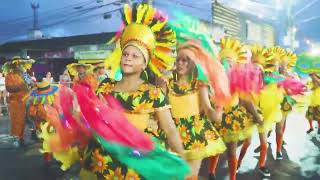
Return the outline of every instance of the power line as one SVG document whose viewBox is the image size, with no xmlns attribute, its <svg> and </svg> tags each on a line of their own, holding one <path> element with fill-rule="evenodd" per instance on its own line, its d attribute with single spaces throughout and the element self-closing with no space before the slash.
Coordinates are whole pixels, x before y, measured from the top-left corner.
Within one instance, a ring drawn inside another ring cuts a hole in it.
<svg viewBox="0 0 320 180">
<path fill-rule="evenodd" d="M 171 4 L 179 5 L 182 6 L 190 8 L 199 10 L 203 10 L 207 11 L 208 9 L 203 8 L 195 6 L 189 4 L 174 0 L 164 0 Z M 161 3 L 164 1 L 155 1 L 155 3 Z"/>
<path fill-rule="evenodd" d="M 317 0 L 313 0 L 315 1 L 312 1 L 308 4 L 306 5 L 295 13 L 294 16 L 296 16 L 303 12 L 303 11 L 307 9 L 317 2 L 319 1 Z"/>
<path fill-rule="evenodd" d="M 93 11 L 94 10 L 100 9 L 104 7 L 108 6 L 114 3 L 115 2 L 119 2 L 117 1 L 119 0 L 115 1 L 105 4 L 89 8 L 85 9 L 84 8 L 81 12 L 81 15 L 83 15 Z M 79 16 L 79 12 L 75 13 L 73 15 L 69 16 L 68 17 L 61 20 L 57 21 L 53 23 L 44 25 L 43 28 L 44 28 L 60 24 L 65 22 L 73 18 L 74 17 L 79 17 L 78 14 Z M 101 16 L 101 13 L 100 14 Z"/>
<path fill-rule="evenodd" d="M 88 0 L 86 1 L 69 5 L 59 8 L 49 10 L 41 12 L 42 11 L 38 12 L 43 16 L 52 16 L 51 14 L 55 15 L 59 13 L 63 12 L 67 9 L 85 5 L 89 5 L 95 2 L 97 0 Z M 4 21 L 1 21 L 0 23 L 9 25 L 14 24 L 20 24 L 25 23 L 31 20 L 32 20 L 33 16 L 31 14 L 30 16 L 26 16 L 17 18 Z"/>
<path fill-rule="evenodd" d="M 88 7 L 80 10 L 69 13 L 68 14 L 63 16 L 59 15 L 55 18 L 50 18 L 51 22 L 49 20 L 49 22 L 42 19 L 40 20 L 47 22 L 47 23 L 41 26 L 41 28 L 46 27 L 57 24 L 62 23 L 70 18 L 72 18 L 84 15 L 85 14 L 89 13 L 107 6 L 111 5 L 111 4 L 119 1 L 120 0 L 116 0 L 105 4 Z M 16 29 L 20 32 L 27 32 L 31 29 L 22 28 L 18 28 Z M 15 31 L 8 31 L 6 32 L 0 33 L 2 35 L 7 35 L 12 34 L 17 32 Z M 16 24 L 16 26 L 21 26 L 24 24 Z"/>
<path fill-rule="evenodd" d="M 310 22 L 315 20 L 320 19 L 320 16 L 313 16 L 309 18 L 307 18 L 297 23 L 299 25 Z"/>
</svg>

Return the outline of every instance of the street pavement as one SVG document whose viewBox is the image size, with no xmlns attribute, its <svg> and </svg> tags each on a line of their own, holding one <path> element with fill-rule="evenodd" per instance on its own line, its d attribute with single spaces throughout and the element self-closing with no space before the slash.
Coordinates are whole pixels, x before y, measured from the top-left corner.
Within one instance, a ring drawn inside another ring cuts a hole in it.
<svg viewBox="0 0 320 180">
<path fill-rule="evenodd" d="M 272 175 L 269 179 L 276 180 L 320 180 L 320 136 L 316 135 L 317 128 L 312 135 L 305 135 L 309 125 L 304 117 L 304 113 L 298 112 L 293 112 L 288 116 L 287 126 L 284 139 L 286 143 L 283 150 L 284 160 L 280 161 L 275 161 L 275 133 L 273 132 L 269 138 L 270 145 L 268 151 L 268 157 L 267 164 L 271 171 Z M 30 140 L 30 135 L 27 129 L 25 136 L 26 138 L 26 147 L 21 149 L 16 149 L 12 147 L 8 133 L 8 117 L 0 117 L 0 180 L 62 180 L 63 172 L 59 169 L 58 164 L 55 164 L 48 169 L 43 165 L 42 157 L 39 151 L 40 145 Z M 256 171 L 256 167 L 258 160 L 258 155 L 252 151 L 259 145 L 259 141 L 257 133 L 253 136 L 252 143 L 248 150 L 248 152 L 244 159 L 241 167 L 237 176 L 237 180 L 257 180 L 262 179 Z M 218 180 L 228 180 L 228 172 L 226 158 L 224 154 L 220 159 L 216 176 Z M 203 180 L 207 179 L 207 160 L 205 159 L 202 164 L 200 172 L 200 179 Z"/>
</svg>

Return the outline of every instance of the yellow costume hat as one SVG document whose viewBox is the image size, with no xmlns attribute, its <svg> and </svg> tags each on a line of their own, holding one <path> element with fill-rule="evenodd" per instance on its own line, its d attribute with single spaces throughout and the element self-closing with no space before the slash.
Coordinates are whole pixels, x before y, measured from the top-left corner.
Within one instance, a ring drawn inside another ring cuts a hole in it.
<svg viewBox="0 0 320 180">
<path fill-rule="evenodd" d="M 105 64 L 103 60 L 98 60 L 100 61 L 96 61 L 96 62 L 92 64 L 94 66 L 94 70 L 100 68 L 105 68 Z"/>
<path fill-rule="evenodd" d="M 246 63 L 247 61 L 246 52 L 243 47 L 243 45 L 239 40 L 229 37 L 225 37 L 221 39 L 221 49 L 219 55 L 220 59 L 222 60 L 226 58 L 231 59 L 236 62 L 239 63 Z"/>
<path fill-rule="evenodd" d="M 50 83 L 47 81 L 46 80 L 42 80 L 41 82 L 36 83 L 36 85 L 38 89 L 42 89 L 46 88 L 50 86 Z"/>
<path fill-rule="evenodd" d="M 251 56 L 252 63 L 258 64 L 262 67 L 265 72 L 272 72 L 274 69 L 274 65 L 275 65 L 273 56 L 271 55 L 273 54 L 268 53 L 268 49 L 265 48 L 261 46 L 256 44 L 256 45 L 251 46 L 251 48 L 252 58 Z"/>
<path fill-rule="evenodd" d="M 74 63 L 67 65 L 67 68 L 70 74 L 70 75 L 74 76 L 78 74 L 77 67 L 81 66 L 85 67 L 86 71 L 91 71 L 93 68 L 93 66 L 89 64 L 81 63 Z"/>
<path fill-rule="evenodd" d="M 3 69 L 4 74 L 6 74 L 12 70 L 17 65 L 24 71 L 26 71 L 32 68 L 32 64 L 36 61 L 32 59 L 26 59 L 22 58 L 19 56 L 15 56 L 11 59 L 13 60 L 9 62 L 6 62 L 2 67 L 2 71 Z"/>
<path fill-rule="evenodd" d="M 116 36 L 109 42 L 117 42 L 117 46 L 111 55 L 111 56 L 106 59 L 105 63 L 106 67 L 111 66 L 112 71 L 111 76 L 113 75 L 119 66 L 122 52 L 127 46 L 132 45 L 138 48 L 142 53 L 149 67 L 157 76 L 161 76 L 161 72 L 167 70 L 172 69 L 176 57 L 173 56 L 176 45 L 176 35 L 174 31 L 167 26 L 167 19 L 160 15 L 155 8 L 147 4 L 141 4 L 131 8 L 128 4 L 124 5 L 123 14 L 124 27 L 122 31 L 116 34 Z"/>
</svg>

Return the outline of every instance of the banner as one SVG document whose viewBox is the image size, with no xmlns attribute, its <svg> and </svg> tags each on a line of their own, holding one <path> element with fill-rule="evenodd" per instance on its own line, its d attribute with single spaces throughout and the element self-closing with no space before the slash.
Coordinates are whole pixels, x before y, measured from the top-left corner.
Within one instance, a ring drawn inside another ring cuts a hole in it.
<svg viewBox="0 0 320 180">
<path fill-rule="evenodd" d="M 98 50 L 96 51 L 78 51 L 74 53 L 74 59 L 79 59 L 77 60 L 86 59 L 104 59 L 109 55 L 111 51 L 107 50 Z"/>
</svg>

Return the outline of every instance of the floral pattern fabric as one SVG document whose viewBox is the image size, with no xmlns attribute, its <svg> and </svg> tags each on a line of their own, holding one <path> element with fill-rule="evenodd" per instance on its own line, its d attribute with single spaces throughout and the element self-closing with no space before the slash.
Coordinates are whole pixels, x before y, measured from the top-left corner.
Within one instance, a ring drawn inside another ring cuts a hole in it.
<svg viewBox="0 0 320 180">
<path fill-rule="evenodd" d="M 316 121 L 320 120 L 320 106 L 309 106 L 307 111 L 306 114 L 306 118 L 309 120 L 316 120 Z"/>
<path fill-rule="evenodd" d="M 224 110 L 222 117 L 222 121 L 220 125 L 216 125 L 217 128 L 220 134 L 223 138 L 225 142 L 231 142 L 240 141 L 245 139 L 251 136 L 253 129 L 253 118 L 250 118 L 245 108 L 239 105 L 236 105 L 232 107 L 228 111 Z"/>
<path fill-rule="evenodd" d="M 186 159 L 202 159 L 206 157 L 213 156 L 221 153 L 225 150 L 225 146 L 223 142 L 218 133 L 212 124 L 205 115 L 203 113 L 195 115 L 191 115 L 187 117 L 181 118 L 173 118 L 178 131 L 182 140 L 185 151 Z M 169 82 L 169 93 L 176 94 L 178 98 L 198 90 L 203 87 L 208 87 L 206 83 L 198 80 L 191 83 L 187 83 L 181 84 L 175 83 L 172 79 Z"/>
<path fill-rule="evenodd" d="M 281 109 L 283 113 L 287 113 L 291 112 L 293 107 L 296 103 L 296 101 L 292 98 L 290 96 L 286 96 L 283 100 L 281 104 Z"/>
<path fill-rule="evenodd" d="M 169 104 L 167 99 L 160 89 L 146 83 L 142 84 L 137 91 L 131 92 L 117 92 L 113 90 L 116 83 L 116 81 L 110 79 L 106 79 L 102 81 L 97 90 L 97 94 L 105 95 L 110 94 L 116 98 L 121 104 L 125 110 L 134 113 L 150 113 L 151 115 L 156 111 L 162 108 L 164 108 Z M 102 148 L 100 144 L 96 141 L 92 140 L 88 145 L 84 152 L 83 158 L 84 160 L 84 168 L 96 174 L 98 179 L 104 179 L 111 180 L 115 179 L 122 180 L 139 180 L 144 178 L 135 172 L 135 171 L 119 161 L 115 158 L 112 157 L 112 154 Z M 150 128 L 146 128 L 145 133 L 153 137 L 159 135 L 150 130 Z"/>
</svg>

